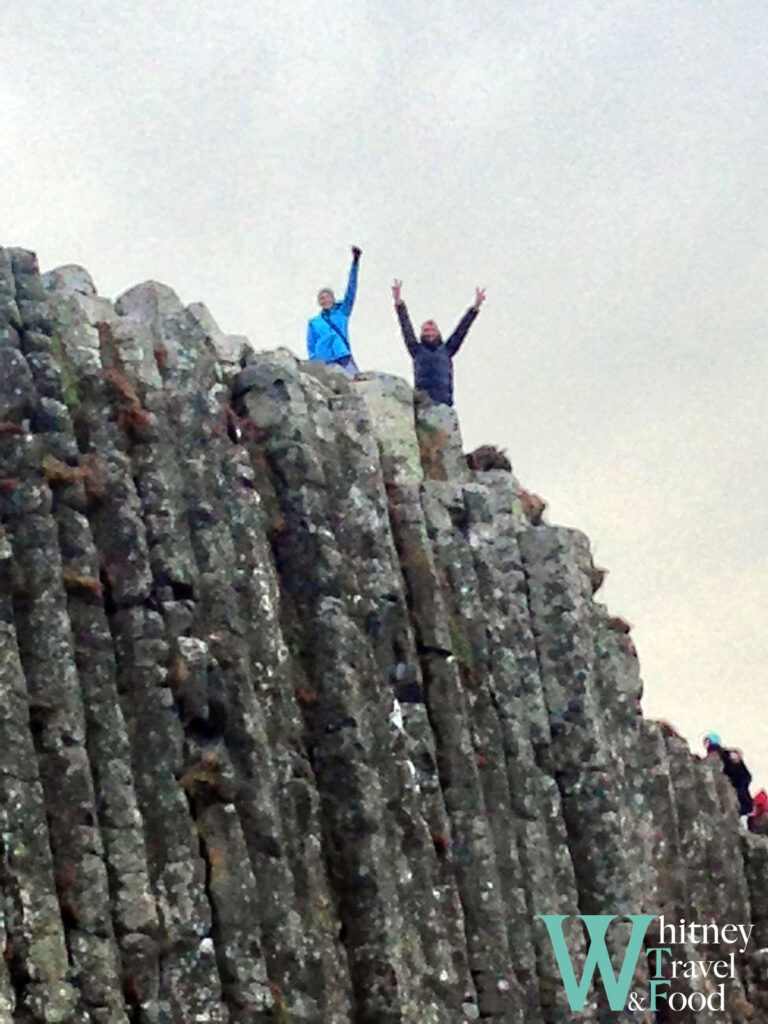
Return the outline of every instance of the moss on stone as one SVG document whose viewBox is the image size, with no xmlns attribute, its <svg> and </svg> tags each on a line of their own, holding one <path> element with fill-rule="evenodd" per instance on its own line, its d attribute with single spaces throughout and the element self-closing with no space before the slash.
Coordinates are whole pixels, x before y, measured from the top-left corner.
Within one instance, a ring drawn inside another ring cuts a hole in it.
<svg viewBox="0 0 768 1024">
<path fill-rule="evenodd" d="M 61 373 L 61 384 L 64 401 L 70 411 L 76 410 L 80 403 L 79 391 L 77 377 L 67 356 L 61 335 L 55 329 L 51 336 L 51 342 L 53 354 Z"/>
<path fill-rule="evenodd" d="M 451 649 L 459 664 L 470 670 L 475 667 L 475 658 L 471 643 L 463 626 L 460 620 L 453 616 L 448 616 L 448 625 L 451 641 Z"/>
<path fill-rule="evenodd" d="M 285 1006 L 282 1002 L 280 1002 L 275 1004 L 275 1009 L 274 1016 L 275 1024 L 294 1024 L 294 1018 L 290 1011 Z"/>
</svg>

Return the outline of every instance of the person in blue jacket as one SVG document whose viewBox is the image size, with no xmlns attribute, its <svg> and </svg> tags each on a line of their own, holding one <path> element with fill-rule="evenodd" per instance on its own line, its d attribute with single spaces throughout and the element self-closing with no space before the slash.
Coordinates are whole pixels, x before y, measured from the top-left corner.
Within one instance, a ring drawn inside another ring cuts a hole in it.
<svg viewBox="0 0 768 1024">
<path fill-rule="evenodd" d="M 396 311 L 405 344 L 414 361 L 414 387 L 426 392 L 435 403 L 453 406 L 453 358 L 458 351 L 485 298 L 485 290 L 477 287 L 474 305 L 468 309 L 449 338 L 444 342 L 434 320 L 427 320 L 422 324 L 420 340 L 417 341 L 406 306 L 401 296 L 402 282 L 395 279 L 392 289 Z"/>
<path fill-rule="evenodd" d="M 357 286 L 358 268 L 361 250 L 358 246 L 352 246 L 352 260 L 346 292 L 341 302 L 336 301 L 333 291 L 329 288 L 323 288 L 318 293 L 318 303 L 322 311 L 308 322 L 307 341 L 308 356 L 310 360 L 320 360 L 326 363 L 341 366 L 350 376 L 359 372 L 351 352 L 348 323 L 354 303 Z"/>
</svg>

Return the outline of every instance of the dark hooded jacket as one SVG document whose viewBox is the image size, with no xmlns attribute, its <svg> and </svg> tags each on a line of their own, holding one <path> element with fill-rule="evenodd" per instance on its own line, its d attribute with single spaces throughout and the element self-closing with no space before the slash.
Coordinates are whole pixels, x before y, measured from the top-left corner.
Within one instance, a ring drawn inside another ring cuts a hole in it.
<svg viewBox="0 0 768 1024">
<path fill-rule="evenodd" d="M 722 762 L 724 774 L 728 777 L 736 792 L 738 798 L 740 815 L 749 814 L 752 810 L 752 799 L 749 793 L 749 787 L 752 777 L 746 766 L 738 753 L 728 748 L 724 748 L 718 744 L 708 744 L 708 752 L 716 753 Z"/>
<path fill-rule="evenodd" d="M 445 343 L 440 336 L 436 345 L 430 347 L 423 338 L 417 341 L 405 304 L 401 302 L 395 306 L 405 344 L 414 362 L 414 387 L 428 393 L 433 402 L 453 406 L 453 370 L 452 359 L 458 351 L 470 327 L 477 315 L 478 309 L 469 308 L 451 335 Z"/>
</svg>

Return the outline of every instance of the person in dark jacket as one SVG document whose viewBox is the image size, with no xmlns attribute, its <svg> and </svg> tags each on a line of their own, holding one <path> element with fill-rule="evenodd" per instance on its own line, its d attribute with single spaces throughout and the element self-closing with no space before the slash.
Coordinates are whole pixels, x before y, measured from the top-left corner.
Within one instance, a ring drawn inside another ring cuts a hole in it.
<svg viewBox="0 0 768 1024">
<path fill-rule="evenodd" d="M 318 303 L 322 311 L 308 322 L 307 337 L 308 358 L 340 366 L 349 374 L 353 375 L 359 372 L 351 352 L 348 325 L 354 303 L 357 288 L 358 266 L 362 250 L 356 246 L 352 246 L 353 257 L 345 296 L 341 302 L 336 302 L 332 288 L 323 288 L 318 293 Z"/>
<path fill-rule="evenodd" d="M 401 296 L 402 282 L 395 279 L 392 289 L 396 311 L 405 344 L 414 362 L 414 388 L 425 391 L 435 403 L 453 406 L 453 368 L 452 361 L 459 349 L 485 298 L 485 289 L 476 289 L 475 303 L 466 312 L 449 338 L 444 342 L 434 320 L 426 320 L 421 327 L 421 338 L 417 341 L 406 306 Z"/>
<path fill-rule="evenodd" d="M 752 780 L 751 774 L 744 763 L 741 751 L 722 747 L 719 735 L 710 732 L 704 739 L 707 756 L 718 756 L 721 761 L 724 773 L 729 779 L 736 792 L 739 804 L 739 816 L 751 814 L 753 807 L 753 802 L 749 792 L 749 786 Z"/>
</svg>

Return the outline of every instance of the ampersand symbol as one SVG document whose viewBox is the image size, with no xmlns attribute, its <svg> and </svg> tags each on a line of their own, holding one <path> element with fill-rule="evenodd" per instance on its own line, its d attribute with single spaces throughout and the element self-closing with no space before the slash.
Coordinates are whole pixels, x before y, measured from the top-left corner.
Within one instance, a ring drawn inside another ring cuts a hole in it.
<svg viewBox="0 0 768 1024">
<path fill-rule="evenodd" d="M 628 1009 L 632 1011 L 635 1010 L 645 1010 L 645 1003 L 640 998 L 636 992 L 631 992 L 629 998 Z"/>
</svg>

